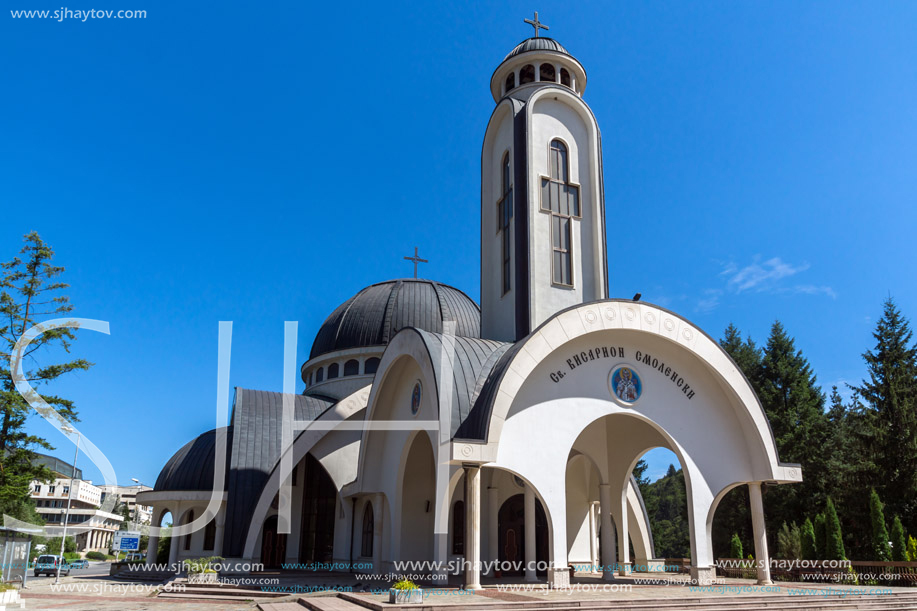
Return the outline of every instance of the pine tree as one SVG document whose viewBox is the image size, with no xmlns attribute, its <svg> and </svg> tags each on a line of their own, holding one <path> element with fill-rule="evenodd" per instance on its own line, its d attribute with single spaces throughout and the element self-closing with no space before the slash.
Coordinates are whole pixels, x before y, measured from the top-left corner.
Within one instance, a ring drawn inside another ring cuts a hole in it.
<svg viewBox="0 0 917 611">
<path fill-rule="evenodd" d="M 811 367 L 779 321 L 774 323 L 763 353 L 761 365 L 759 397 L 771 424 L 780 459 L 786 462 L 798 462 L 802 464 L 804 479 L 802 483 L 791 486 L 779 486 L 770 492 L 768 500 L 768 518 L 772 525 L 792 521 L 805 514 L 813 504 L 820 504 L 826 496 L 827 474 L 826 443 L 828 439 L 828 424 L 824 409 L 824 395 L 818 387 Z"/>
<path fill-rule="evenodd" d="M 25 331 L 47 317 L 64 314 L 73 310 L 68 298 L 60 293 L 70 285 L 58 281 L 65 268 L 52 265 L 53 250 L 33 231 L 24 238 L 25 244 L 18 257 L 0 265 L 2 272 L 0 279 L 0 512 L 24 519 L 31 514 L 29 489 L 32 479 L 47 480 L 52 476 L 49 470 L 34 463 L 35 448 L 54 449 L 46 440 L 26 431 L 26 422 L 32 411 L 31 407 L 15 388 L 12 372 L 8 368 L 17 342 Z M 72 328 L 59 328 L 46 331 L 33 340 L 21 356 L 25 378 L 33 388 L 39 388 L 67 373 L 88 369 L 92 364 L 80 358 L 61 363 L 31 366 L 44 348 L 62 348 L 67 354 L 75 335 Z M 40 394 L 42 398 L 70 421 L 77 420 L 72 401 L 49 394 Z"/>
<path fill-rule="evenodd" d="M 855 389 L 872 416 L 871 454 L 877 468 L 873 475 L 890 511 L 903 517 L 910 528 L 917 528 L 917 350 L 908 321 L 902 315 L 891 298 L 884 302 L 882 315 L 873 334 L 877 345 L 863 355 L 869 376 Z"/>
<path fill-rule="evenodd" d="M 891 557 L 891 550 L 889 547 L 889 534 L 887 528 L 883 510 L 883 506 L 878 494 L 872 489 L 870 495 L 870 517 L 872 528 L 872 552 L 873 560 L 884 562 L 889 561 Z"/>
<path fill-rule="evenodd" d="M 816 555 L 818 560 L 825 560 L 827 555 L 826 538 L 827 532 L 826 517 L 824 512 L 817 514 L 814 523 L 814 531 L 816 550 Z"/>
<path fill-rule="evenodd" d="M 802 559 L 809 560 L 816 560 L 818 554 L 814 527 L 812 521 L 807 517 L 800 531 L 800 540 Z"/>
<path fill-rule="evenodd" d="M 904 562 L 908 560 L 907 545 L 903 524 L 897 514 L 894 518 L 891 531 L 892 553 L 892 560 L 898 562 Z"/>
<path fill-rule="evenodd" d="M 730 552 L 729 557 L 731 558 L 744 559 L 744 552 L 742 543 L 737 533 L 734 533 L 730 541 Z"/>
<path fill-rule="evenodd" d="M 845 560 L 846 556 L 843 541 L 840 523 L 834 504 L 829 496 L 827 500 L 825 513 L 826 531 L 826 549 L 825 560 Z"/>
<path fill-rule="evenodd" d="M 794 523 L 789 527 L 785 521 L 777 534 L 778 546 L 778 557 L 785 559 L 799 559 L 801 556 L 801 534 L 798 526 Z"/>
</svg>

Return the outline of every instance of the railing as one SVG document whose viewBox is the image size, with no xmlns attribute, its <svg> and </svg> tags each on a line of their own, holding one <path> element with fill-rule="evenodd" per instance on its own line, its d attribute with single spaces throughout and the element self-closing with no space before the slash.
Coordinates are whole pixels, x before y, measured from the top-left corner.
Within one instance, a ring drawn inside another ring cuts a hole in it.
<svg viewBox="0 0 917 611">
<path fill-rule="evenodd" d="M 842 583 L 862 585 L 907 586 L 917 586 L 917 562 L 843 561 L 822 561 L 771 559 L 770 571 L 772 580 L 777 581 L 817 583 Z M 725 577 L 753 579 L 757 576 L 756 561 L 750 560 L 723 558 L 716 561 L 717 573 Z"/>
</svg>

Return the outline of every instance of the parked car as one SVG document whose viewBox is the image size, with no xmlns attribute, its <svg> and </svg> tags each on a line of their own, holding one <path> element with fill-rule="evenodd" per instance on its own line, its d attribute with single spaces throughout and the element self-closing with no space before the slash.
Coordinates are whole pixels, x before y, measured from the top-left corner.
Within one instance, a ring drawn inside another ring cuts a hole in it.
<svg viewBox="0 0 917 611">
<path fill-rule="evenodd" d="M 34 565 L 34 576 L 37 577 L 43 574 L 50 576 L 57 576 L 59 564 L 60 566 L 60 575 L 69 575 L 70 566 L 62 557 L 54 555 L 49 555 L 45 554 L 38 557 Z"/>
<path fill-rule="evenodd" d="M 88 560 L 84 559 L 79 559 L 73 561 L 69 563 L 71 568 L 76 569 L 88 568 L 89 564 Z"/>
</svg>

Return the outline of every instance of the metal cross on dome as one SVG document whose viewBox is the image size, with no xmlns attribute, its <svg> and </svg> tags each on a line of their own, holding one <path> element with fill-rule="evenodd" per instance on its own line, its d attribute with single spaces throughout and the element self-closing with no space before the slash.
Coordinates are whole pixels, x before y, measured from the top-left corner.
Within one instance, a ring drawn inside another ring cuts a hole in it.
<svg viewBox="0 0 917 611">
<path fill-rule="evenodd" d="M 412 261 L 414 265 L 414 278 L 417 278 L 417 269 L 418 263 L 426 263 L 430 261 L 420 258 L 418 254 L 418 249 L 419 248 L 415 247 L 415 251 L 413 257 L 404 257 L 405 261 L 406 260 Z"/>
<path fill-rule="evenodd" d="M 538 17 L 538 13 L 539 12 L 535 11 L 534 16 L 534 20 L 524 19 L 524 22 L 529 24 L 533 26 L 535 30 L 535 37 L 538 38 L 539 36 L 539 28 L 549 30 L 549 27 L 539 22 Z"/>
</svg>

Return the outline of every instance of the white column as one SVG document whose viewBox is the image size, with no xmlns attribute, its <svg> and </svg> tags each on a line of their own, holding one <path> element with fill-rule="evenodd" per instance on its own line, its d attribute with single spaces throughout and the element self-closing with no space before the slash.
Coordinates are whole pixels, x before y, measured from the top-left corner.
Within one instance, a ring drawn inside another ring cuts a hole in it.
<svg viewBox="0 0 917 611">
<path fill-rule="evenodd" d="M 465 539 L 464 543 L 465 561 L 465 579 L 464 590 L 481 590 L 480 577 L 481 555 L 481 537 L 480 526 L 481 506 L 480 465 L 464 465 L 465 487 Z"/>
<path fill-rule="evenodd" d="M 382 575 L 382 541 L 383 513 L 384 505 L 382 493 L 375 494 L 373 502 L 373 516 L 374 520 L 373 533 L 373 571 L 378 575 Z"/>
<path fill-rule="evenodd" d="M 491 563 L 488 575 L 493 575 L 495 563 L 498 561 L 499 555 L 499 489 L 491 486 L 488 490 L 489 518 L 488 523 L 488 559 Z"/>
<path fill-rule="evenodd" d="M 602 526 L 601 529 L 602 545 L 601 543 L 602 556 L 601 560 L 603 577 L 604 581 L 611 581 L 614 577 L 615 543 L 613 520 L 612 519 L 612 498 L 610 485 L 606 484 L 599 485 L 600 491 L 601 508 L 600 513 Z"/>
<path fill-rule="evenodd" d="M 623 489 L 620 494 L 621 512 L 621 521 L 618 533 L 618 543 L 619 575 L 623 576 L 630 573 L 629 539 L 628 532 L 628 506 L 626 493 L 629 480 L 625 480 Z"/>
<path fill-rule="evenodd" d="M 555 72 L 555 83 L 556 83 L 560 84 L 561 80 L 560 75 L 561 65 L 559 64 L 554 64 Z"/>
<path fill-rule="evenodd" d="M 537 581 L 536 568 L 536 523 L 535 496 L 532 487 L 526 483 L 524 490 L 524 523 L 525 555 L 524 559 L 525 565 L 525 581 Z"/>
<path fill-rule="evenodd" d="M 175 506 L 175 510 L 172 514 L 173 527 L 170 539 L 169 567 L 168 571 L 177 570 L 176 566 L 181 537 L 176 537 L 174 533 L 174 525 L 178 524 L 182 517 L 182 508 L 180 502 Z"/>
<path fill-rule="evenodd" d="M 225 513 L 221 508 L 217 511 L 216 521 L 215 538 L 214 553 L 218 555 L 222 555 L 222 550 L 225 521 Z"/>
<path fill-rule="evenodd" d="M 150 534 L 148 541 L 148 547 L 146 559 L 146 565 L 151 566 L 157 562 L 157 555 L 159 539 L 159 536 Z"/>
<path fill-rule="evenodd" d="M 753 482 L 748 484 L 754 536 L 755 554 L 757 569 L 757 582 L 761 585 L 771 584 L 768 549 L 766 535 L 766 528 L 761 489 L 761 483 Z"/>
<path fill-rule="evenodd" d="M 598 544 L 597 539 L 598 537 L 596 517 L 597 503 L 590 501 L 588 519 L 589 517 L 590 547 L 590 563 L 589 572 L 595 572 L 599 563 L 598 556 Z"/>
</svg>

